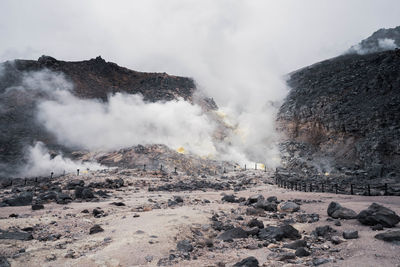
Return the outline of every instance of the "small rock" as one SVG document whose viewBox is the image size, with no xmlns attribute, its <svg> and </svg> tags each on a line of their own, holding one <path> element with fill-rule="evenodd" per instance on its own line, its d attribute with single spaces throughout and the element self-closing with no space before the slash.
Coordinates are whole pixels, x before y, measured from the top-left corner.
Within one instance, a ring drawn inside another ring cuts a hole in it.
<svg viewBox="0 0 400 267">
<path fill-rule="evenodd" d="M 313 259 L 313 265 L 316 266 L 317 266 L 330 262 L 330 259 L 324 258 L 321 258 L 317 259 Z"/>
<path fill-rule="evenodd" d="M 298 257 L 305 257 L 310 255 L 310 252 L 306 249 L 304 247 L 300 247 L 296 249 L 295 255 Z"/>
<path fill-rule="evenodd" d="M 151 262 L 152 261 L 154 257 L 150 255 L 149 255 L 145 257 L 145 259 L 147 262 Z"/>
<path fill-rule="evenodd" d="M 31 208 L 33 209 L 31 210 L 39 210 L 44 209 L 44 205 L 40 204 L 33 204 Z"/>
<path fill-rule="evenodd" d="M 190 241 L 188 240 L 182 240 L 177 243 L 177 249 L 182 252 L 189 252 L 193 251 L 193 247 Z"/>
<path fill-rule="evenodd" d="M 384 229 L 382 225 L 381 224 L 377 224 L 371 227 L 371 229 L 375 231 L 380 231 Z"/>
<path fill-rule="evenodd" d="M 121 202 L 113 202 L 111 203 L 110 204 L 110 205 L 121 206 L 126 206 L 125 203 Z"/>
<path fill-rule="evenodd" d="M 46 257 L 46 261 L 55 261 L 57 258 L 55 254 L 51 254 L 47 256 Z"/>
<path fill-rule="evenodd" d="M 15 240 L 28 241 L 33 239 L 33 237 L 31 233 L 21 232 L 14 232 L 0 231 L 0 239 L 11 239 Z"/>
<path fill-rule="evenodd" d="M 332 236 L 331 238 L 331 242 L 336 245 L 341 243 L 345 240 L 342 239 L 338 236 Z"/>
<path fill-rule="evenodd" d="M 247 238 L 248 236 L 247 232 L 240 227 L 235 227 L 237 228 L 230 229 L 221 234 L 218 238 L 224 241 L 226 241 L 239 238 Z"/>
<path fill-rule="evenodd" d="M 334 222 L 335 226 L 341 226 L 342 225 L 340 221 L 338 220 L 337 220 Z"/>
<path fill-rule="evenodd" d="M 286 248 L 293 249 L 295 250 L 301 247 L 305 247 L 307 246 L 307 242 L 304 240 L 296 240 L 296 241 L 286 244 L 282 247 Z"/>
<path fill-rule="evenodd" d="M 257 227 L 261 229 L 265 227 L 264 226 L 263 222 L 260 221 L 255 218 L 252 219 L 252 221 L 251 219 L 247 225 L 249 227 Z"/>
<path fill-rule="evenodd" d="M 97 224 L 95 225 L 94 226 L 90 228 L 90 230 L 89 234 L 93 234 L 101 232 L 105 231 L 104 230 L 100 225 Z"/>
<path fill-rule="evenodd" d="M 267 198 L 267 201 L 270 202 L 277 202 L 277 197 L 275 196 L 271 196 Z"/>
<path fill-rule="evenodd" d="M 0 267 L 11 267 L 11 266 L 6 257 L 2 256 L 0 256 Z"/>
<path fill-rule="evenodd" d="M 278 258 L 279 261 L 283 261 L 291 259 L 295 259 L 296 257 L 295 253 L 289 252 L 282 252 L 284 253 L 279 254 L 277 258 Z"/>
<path fill-rule="evenodd" d="M 283 202 L 278 205 L 278 210 L 282 212 L 289 212 L 289 213 L 298 211 L 300 208 L 301 207 L 297 204 L 289 201 L 290 202 Z"/>
<path fill-rule="evenodd" d="M 354 239 L 358 238 L 358 231 L 354 230 L 347 230 L 343 232 L 343 238 L 348 239 Z"/>
<path fill-rule="evenodd" d="M 400 241 L 400 230 L 395 230 L 397 231 L 390 231 L 383 233 L 382 233 L 375 235 L 375 238 L 388 242 L 395 242 L 399 243 Z"/>
<path fill-rule="evenodd" d="M 259 267 L 259 263 L 257 259 L 256 258 L 251 256 L 251 257 L 246 258 L 242 260 L 241 261 L 234 264 L 233 267 Z"/>
<path fill-rule="evenodd" d="M 224 196 L 223 196 L 221 200 L 224 201 L 232 203 L 237 203 L 238 201 L 238 200 L 235 195 L 226 195 Z"/>
</svg>

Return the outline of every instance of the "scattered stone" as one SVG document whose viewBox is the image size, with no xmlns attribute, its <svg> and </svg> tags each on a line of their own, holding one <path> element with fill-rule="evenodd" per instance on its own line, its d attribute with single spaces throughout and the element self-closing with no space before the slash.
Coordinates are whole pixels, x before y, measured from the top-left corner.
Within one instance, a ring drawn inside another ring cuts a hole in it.
<svg viewBox="0 0 400 267">
<path fill-rule="evenodd" d="M 296 249 L 295 254 L 298 257 L 305 257 L 310 255 L 311 254 L 308 250 L 303 247 L 300 247 Z"/>
<path fill-rule="evenodd" d="M 330 259 L 324 258 L 321 258 L 317 259 L 313 259 L 313 265 L 316 266 L 317 266 L 330 262 Z"/>
<path fill-rule="evenodd" d="M 180 196 L 174 196 L 174 201 L 178 203 L 183 203 L 184 201 L 182 197 Z"/>
<path fill-rule="evenodd" d="M 373 226 L 370 228 L 374 231 L 380 231 L 384 229 L 382 225 L 381 224 L 377 224 Z"/>
<path fill-rule="evenodd" d="M 339 203 L 335 202 L 331 202 L 328 207 L 327 212 L 330 217 L 337 219 L 355 219 L 357 216 L 356 212 L 352 210 L 341 206 Z"/>
<path fill-rule="evenodd" d="M 82 180 L 73 180 L 69 182 L 66 187 L 67 190 L 73 190 L 77 188 L 75 187 L 84 187 L 84 181 Z"/>
<path fill-rule="evenodd" d="M 275 196 L 271 196 L 267 198 L 267 201 L 270 202 L 277 202 L 277 197 Z"/>
<path fill-rule="evenodd" d="M 90 228 L 90 230 L 89 234 L 93 234 L 101 232 L 105 231 L 104 230 L 100 225 L 97 224 L 95 225 L 94 226 Z"/>
<path fill-rule="evenodd" d="M 25 232 L 15 232 L 1 231 L 0 229 L 0 239 L 10 239 L 24 241 L 28 241 L 33 239 L 33 237 L 31 233 Z"/>
<path fill-rule="evenodd" d="M 249 227 L 258 227 L 260 229 L 264 228 L 264 226 L 263 222 L 260 221 L 255 218 L 252 219 L 252 221 L 251 219 L 247 225 Z"/>
<path fill-rule="evenodd" d="M 149 255 L 145 257 L 145 259 L 147 262 L 151 262 L 154 258 L 153 256 Z"/>
<path fill-rule="evenodd" d="M 344 240 L 338 236 L 332 236 L 331 238 L 331 242 L 336 245 L 342 243 Z"/>
<path fill-rule="evenodd" d="M 295 253 L 289 252 L 282 252 L 284 253 L 279 254 L 277 258 L 278 258 L 279 261 L 283 261 L 291 259 L 295 259 L 296 257 Z"/>
<path fill-rule="evenodd" d="M 88 214 L 89 212 L 89 210 L 87 209 L 85 209 L 80 212 L 83 213 L 84 213 Z"/>
<path fill-rule="evenodd" d="M 251 257 L 246 258 L 242 260 L 241 261 L 234 264 L 233 267 L 259 267 L 259 263 L 257 259 L 256 258 L 251 256 Z"/>
<path fill-rule="evenodd" d="M 20 215 L 16 214 L 13 213 L 8 216 L 11 218 L 18 218 L 19 216 Z"/>
<path fill-rule="evenodd" d="M 7 257 L 1 256 L 0 257 L 0 267 L 11 267 L 11 266 L 7 259 L 5 258 Z"/>
<path fill-rule="evenodd" d="M 261 195 L 254 195 L 252 196 L 251 196 L 246 200 L 245 205 L 249 205 L 259 202 L 264 201 L 264 197 Z"/>
<path fill-rule="evenodd" d="M 105 215 L 104 211 L 99 208 L 95 208 L 95 210 L 94 208 L 92 212 L 94 216 L 94 217 L 99 218 L 105 216 Z"/>
<path fill-rule="evenodd" d="M 258 237 L 262 240 L 270 240 L 274 239 L 278 241 L 282 240 L 284 238 L 295 239 L 299 239 L 302 237 L 301 236 L 297 229 L 290 225 L 282 225 L 284 226 L 277 227 L 273 226 L 269 226 L 265 228 L 260 230 Z"/>
<path fill-rule="evenodd" d="M 337 231 L 335 230 L 328 225 L 324 226 L 316 227 L 315 231 L 314 231 L 317 236 L 327 237 L 332 233 Z"/>
<path fill-rule="evenodd" d="M 358 238 L 358 231 L 354 230 L 347 230 L 343 232 L 343 238 L 348 239 L 354 239 Z"/>
<path fill-rule="evenodd" d="M 400 230 L 395 230 L 397 231 L 390 231 L 383 233 L 382 233 L 375 235 L 375 238 L 388 242 L 396 242 L 400 244 Z"/>
<path fill-rule="evenodd" d="M 300 208 L 301 207 L 297 204 L 289 201 L 290 202 L 283 202 L 278 205 L 278 210 L 282 212 L 289 212 L 289 213 L 298 211 Z"/>
<path fill-rule="evenodd" d="M 372 226 L 377 224 L 381 224 L 384 227 L 388 227 L 390 228 L 395 226 L 400 221 L 400 217 L 393 211 L 387 208 L 376 203 L 372 203 L 368 208 L 368 209 L 361 211 L 358 215 L 358 221 L 363 224 L 366 225 Z"/>
<path fill-rule="evenodd" d="M 234 195 L 226 195 L 224 196 L 223 196 L 221 200 L 227 202 L 233 203 L 237 203 L 238 201 L 237 197 Z"/>
<path fill-rule="evenodd" d="M 111 203 L 110 204 L 110 205 L 121 206 L 126 206 L 125 203 L 121 202 L 113 202 Z"/>
<path fill-rule="evenodd" d="M 220 239 L 224 241 L 227 241 L 239 238 L 247 238 L 248 236 L 247 232 L 240 227 L 235 227 L 237 228 L 230 229 L 226 231 L 219 236 L 218 235 L 218 239 Z"/>
<path fill-rule="evenodd" d="M 44 209 L 44 205 L 40 204 L 33 204 L 31 208 L 33 209 L 31 210 L 39 210 Z"/>
<path fill-rule="evenodd" d="M 301 247 L 305 247 L 307 246 L 307 242 L 304 240 L 297 240 L 295 241 L 290 243 L 284 244 L 283 248 L 287 248 L 295 250 Z"/>
<path fill-rule="evenodd" d="M 46 257 L 46 261 L 55 261 L 57 258 L 55 254 L 51 254 L 47 256 Z"/>
<path fill-rule="evenodd" d="M 255 205 L 256 208 L 262 209 L 266 211 L 275 212 L 277 211 L 277 204 L 275 203 L 273 203 L 263 200 L 258 202 Z"/>
<path fill-rule="evenodd" d="M 177 243 L 177 247 L 178 251 L 185 252 L 191 252 L 193 251 L 193 247 L 190 241 L 186 239 L 187 240 L 182 240 Z"/>
<path fill-rule="evenodd" d="M 33 193 L 31 192 L 23 192 L 17 196 L 11 197 L 13 198 L 4 199 L 3 202 L 4 203 L 9 206 L 23 206 L 30 205 L 32 201 L 33 197 Z"/>
<path fill-rule="evenodd" d="M 340 221 L 338 220 L 337 220 L 334 222 L 335 226 L 341 226 L 342 225 Z"/>
</svg>

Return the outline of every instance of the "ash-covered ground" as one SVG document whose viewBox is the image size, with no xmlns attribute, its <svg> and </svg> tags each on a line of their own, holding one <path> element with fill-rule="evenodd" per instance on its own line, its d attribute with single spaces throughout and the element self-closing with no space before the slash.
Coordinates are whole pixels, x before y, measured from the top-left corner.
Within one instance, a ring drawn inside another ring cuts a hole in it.
<svg viewBox="0 0 400 267">
<path fill-rule="evenodd" d="M 400 229 L 399 225 L 400 199 L 395 196 L 367 196 L 293 191 L 277 187 L 274 183 L 274 172 L 261 170 L 240 170 L 214 174 L 189 175 L 182 173 L 136 169 L 111 169 L 75 175 L 71 174 L 51 179 L 47 178 L 14 180 L 13 185 L 3 182 L 0 194 L 0 244 L 1 266 L 318 266 L 398 266 L 400 259 L 399 255 Z"/>
</svg>

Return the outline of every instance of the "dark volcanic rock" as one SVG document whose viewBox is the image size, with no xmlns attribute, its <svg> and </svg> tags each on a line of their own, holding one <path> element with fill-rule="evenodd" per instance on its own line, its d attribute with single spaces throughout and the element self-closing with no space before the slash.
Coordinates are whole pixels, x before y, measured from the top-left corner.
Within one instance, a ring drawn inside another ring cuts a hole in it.
<svg viewBox="0 0 400 267">
<path fill-rule="evenodd" d="M 33 197 L 33 193 L 31 192 L 24 192 L 15 197 L 4 199 L 3 202 L 4 203 L 10 206 L 23 206 L 30 205 L 32 201 Z"/>
<path fill-rule="evenodd" d="M 357 214 L 356 212 L 352 210 L 341 206 L 339 203 L 335 202 L 331 202 L 328 207 L 327 211 L 328 215 L 332 217 L 332 218 L 341 219 L 353 219 L 357 218 Z"/>
<path fill-rule="evenodd" d="M 343 238 L 348 239 L 354 239 L 358 238 L 358 231 L 354 230 L 345 230 L 343 233 Z"/>
<path fill-rule="evenodd" d="M 324 160 L 329 161 L 329 168 L 339 169 L 346 168 L 363 169 L 367 177 L 380 177 L 385 176 L 392 172 L 400 173 L 400 148 L 399 144 L 400 136 L 400 78 L 398 74 L 400 70 L 400 49 L 392 51 L 387 51 L 364 55 L 348 54 L 320 62 L 291 73 L 287 83 L 292 89 L 280 109 L 278 116 L 278 127 L 288 136 L 288 140 L 282 143 L 282 149 L 289 154 L 283 158 L 284 166 L 290 168 L 313 170 L 320 173 L 326 171 Z"/>
<path fill-rule="evenodd" d="M 23 232 L 16 232 L 0 231 L 0 239 L 11 239 L 24 241 L 28 241 L 33 239 L 33 237 L 31 233 Z"/>
<path fill-rule="evenodd" d="M 4 256 L 0 256 L 0 267 L 11 267 L 10 263 L 8 261 Z"/>
<path fill-rule="evenodd" d="M 218 239 L 220 239 L 224 241 L 226 241 L 239 238 L 247 238 L 248 236 L 247 232 L 243 229 L 239 227 L 237 227 L 226 231 L 219 236 L 218 235 Z"/>
<path fill-rule="evenodd" d="M 73 180 L 71 181 L 67 184 L 66 189 L 71 190 L 72 190 L 79 186 L 80 187 L 84 187 L 84 181 L 82 180 Z"/>
<path fill-rule="evenodd" d="M 241 261 L 234 264 L 233 267 L 259 267 L 259 263 L 257 259 L 256 258 L 251 256 L 251 257 L 246 258 L 242 260 Z"/>
<path fill-rule="evenodd" d="M 31 208 L 33 209 L 31 210 L 39 210 L 44 209 L 44 205 L 40 204 L 33 204 Z"/>
<path fill-rule="evenodd" d="M 284 245 L 283 247 L 286 248 L 293 249 L 297 249 L 301 247 L 305 247 L 307 246 L 307 242 L 304 240 L 297 240 L 295 241 L 294 241 L 290 243 Z"/>
<path fill-rule="evenodd" d="M 177 249 L 182 252 L 189 252 L 193 251 L 193 247 L 190 241 L 188 240 L 182 240 L 177 243 Z"/>
<path fill-rule="evenodd" d="M 224 196 L 223 196 L 221 200 L 224 201 L 232 203 L 237 203 L 238 201 L 238 200 L 235 195 L 226 195 Z"/>
<path fill-rule="evenodd" d="M 298 257 L 305 257 L 310 255 L 311 254 L 308 250 L 303 247 L 300 247 L 296 249 L 295 255 Z"/>
<path fill-rule="evenodd" d="M 289 201 L 290 202 L 283 202 L 278 205 L 278 210 L 282 212 L 295 212 L 299 210 L 300 208 L 301 207 L 297 204 Z"/>
<path fill-rule="evenodd" d="M 393 211 L 387 208 L 376 203 L 374 203 L 369 206 L 367 210 L 365 210 L 361 211 L 358 215 L 358 221 L 365 225 L 369 225 L 372 226 L 378 224 L 380 224 L 385 227 L 393 227 L 400 221 L 400 217 Z"/>
<path fill-rule="evenodd" d="M 91 189 L 87 187 L 83 187 L 77 186 L 75 189 L 75 198 L 86 199 L 90 199 L 95 198 L 94 194 L 92 190 L 93 189 Z"/>
<path fill-rule="evenodd" d="M 375 235 L 375 238 L 385 241 L 390 242 L 399 242 L 400 245 L 400 230 L 395 230 L 397 231 L 390 231 L 383 233 L 382 233 Z"/>
<path fill-rule="evenodd" d="M 265 228 L 260 230 L 258 237 L 263 240 L 270 240 L 274 239 L 278 241 L 282 240 L 284 238 L 295 239 L 299 239 L 302 237 L 301 236 L 297 229 L 290 225 L 282 225 L 284 226 L 277 227 L 273 226 L 269 226 Z"/>
<path fill-rule="evenodd" d="M 315 234 L 315 235 L 324 237 L 328 237 L 332 234 L 330 233 L 333 233 L 337 231 L 335 230 L 328 225 L 327 225 L 325 226 L 316 227 L 315 232 L 314 230 Z"/>
<path fill-rule="evenodd" d="M 247 226 L 250 227 L 257 227 L 261 229 L 265 227 L 264 226 L 263 222 L 258 220 L 255 218 L 254 218 L 248 222 Z"/>
<path fill-rule="evenodd" d="M 89 234 L 93 234 L 101 232 L 105 231 L 104 230 L 100 225 L 97 224 L 95 225 L 94 226 L 90 228 Z"/>
</svg>

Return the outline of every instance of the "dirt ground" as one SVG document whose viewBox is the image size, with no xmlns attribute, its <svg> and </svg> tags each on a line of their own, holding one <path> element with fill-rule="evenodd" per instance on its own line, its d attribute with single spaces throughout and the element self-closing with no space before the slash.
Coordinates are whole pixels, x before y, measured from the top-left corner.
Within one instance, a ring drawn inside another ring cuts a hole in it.
<svg viewBox="0 0 400 267">
<path fill-rule="evenodd" d="M 35 226 L 38 232 L 60 233 L 62 238 L 52 241 L 40 241 L 35 239 L 28 241 L 0 240 L 0 254 L 5 255 L 13 266 L 157 266 L 160 260 L 175 252 L 178 241 L 187 238 L 193 238 L 193 231 L 200 228 L 205 234 L 209 229 L 212 215 L 218 213 L 231 214 L 244 208 L 241 204 L 220 201 L 223 194 L 234 194 L 239 197 L 247 197 L 261 193 L 264 197 L 275 196 L 280 200 L 289 200 L 298 199 L 303 200 L 299 213 L 315 213 L 319 215 L 319 221 L 314 223 L 296 223 L 292 225 L 303 234 L 309 234 L 318 226 L 329 225 L 338 230 L 358 230 L 359 238 L 345 241 L 337 246 L 327 241 L 321 245 L 330 256 L 331 261 L 321 266 L 400 266 L 400 246 L 375 239 L 376 231 L 372 231 L 370 227 L 361 225 L 357 220 L 341 220 L 341 226 L 335 226 L 332 221 L 327 221 L 327 207 L 331 201 L 335 201 L 346 207 L 359 212 L 375 202 L 385 206 L 400 214 L 400 197 L 390 196 L 355 196 L 291 191 L 268 184 L 257 184 L 242 191 L 236 192 L 229 190 L 224 191 L 206 190 L 175 192 L 155 191 L 150 193 L 145 186 L 141 188 L 132 184 L 112 191 L 112 197 L 96 202 L 73 202 L 64 206 L 53 203 L 45 204 L 44 210 L 32 211 L 31 206 L 0 207 L 0 229 L 18 229 Z M 213 248 L 197 248 L 196 257 L 174 261 L 171 266 L 225 266 L 231 266 L 242 259 L 251 256 L 256 257 L 261 266 L 306 266 L 307 260 L 301 260 L 297 263 L 271 260 L 272 251 L 270 247 L 254 247 L 248 248 L 238 245 L 241 241 L 225 246 L 224 242 L 214 239 L 218 245 Z M 184 201 L 178 205 L 167 206 L 166 203 L 175 196 L 181 196 Z M 101 208 L 108 216 L 95 218 L 92 213 L 93 208 Z M 105 231 L 89 235 L 89 229 L 95 224 L 99 224 Z M 274 225 L 277 223 L 268 217 L 249 216 L 256 217 L 266 225 Z M 111 205 L 112 202 L 123 202 L 126 206 Z M 18 218 L 9 218 L 11 213 L 18 214 Z M 157 202 L 162 208 L 154 208 Z M 391 230 L 400 230 L 399 225 Z M 82 213 L 86 208 L 90 213 Z M 131 181 L 137 178 L 125 178 Z"/>
</svg>

